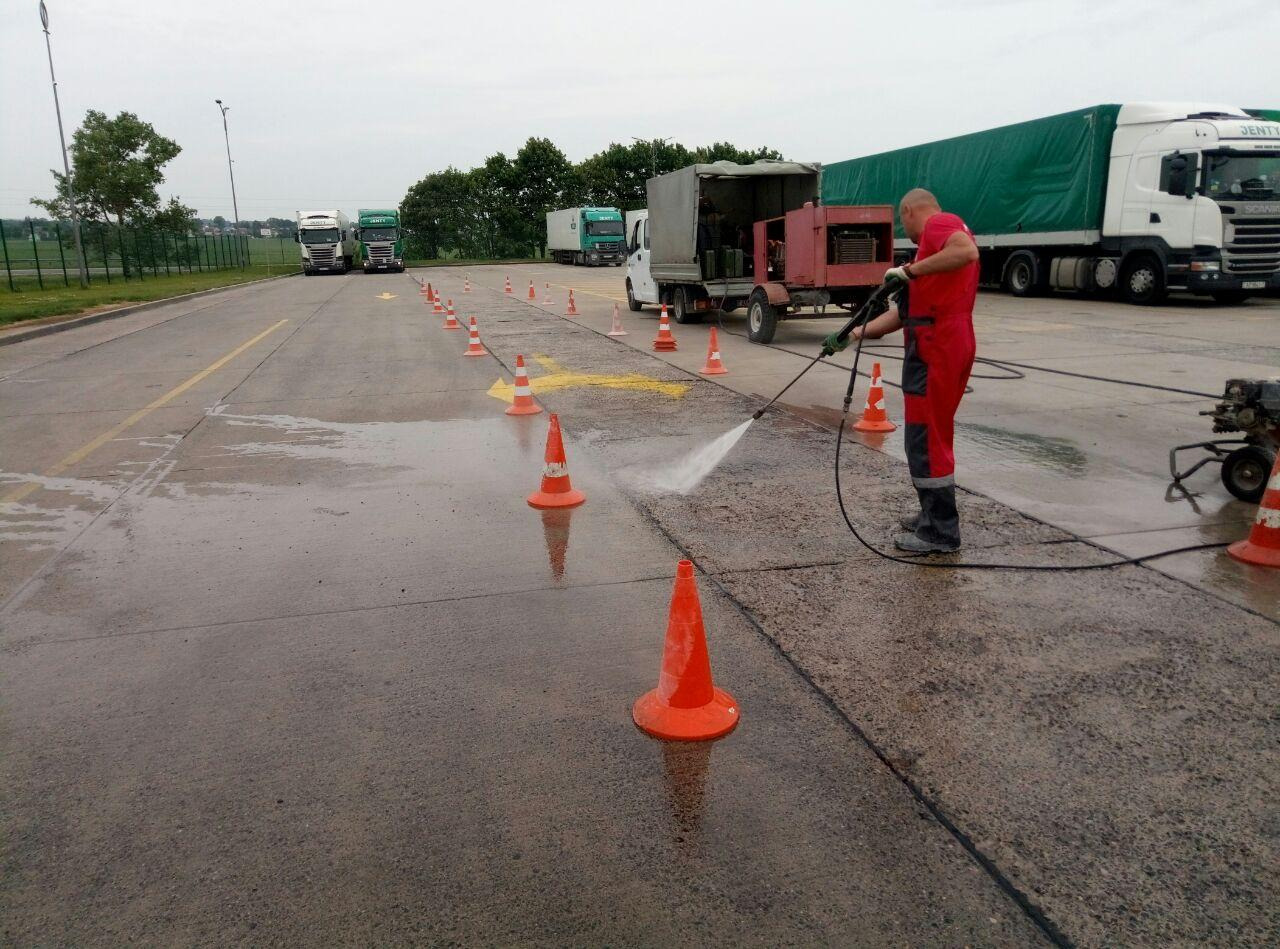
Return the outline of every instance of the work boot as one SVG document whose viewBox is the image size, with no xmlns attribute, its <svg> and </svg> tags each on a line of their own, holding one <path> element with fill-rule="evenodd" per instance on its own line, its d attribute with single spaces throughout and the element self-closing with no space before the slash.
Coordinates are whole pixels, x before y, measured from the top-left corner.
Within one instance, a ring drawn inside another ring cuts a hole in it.
<svg viewBox="0 0 1280 949">
<path fill-rule="evenodd" d="M 920 512 L 912 515 L 905 515 L 899 518 L 899 523 L 904 529 L 913 534 L 917 532 L 920 524 L 921 517 Z"/>
<path fill-rule="evenodd" d="M 960 543 L 950 544 L 929 540 L 914 533 L 906 533 L 895 536 L 894 544 L 897 549 L 913 553 L 947 553 L 957 551 L 960 547 Z"/>
</svg>

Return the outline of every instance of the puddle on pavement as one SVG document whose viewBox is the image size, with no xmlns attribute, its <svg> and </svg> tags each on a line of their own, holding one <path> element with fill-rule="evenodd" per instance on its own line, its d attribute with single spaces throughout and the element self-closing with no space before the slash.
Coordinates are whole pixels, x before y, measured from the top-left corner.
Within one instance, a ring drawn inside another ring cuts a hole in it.
<svg viewBox="0 0 1280 949">
<path fill-rule="evenodd" d="M 23 484 L 34 483 L 41 485 L 40 503 L 20 501 L 0 504 L 0 543 L 12 543 L 25 550 L 47 550 L 60 545 L 70 534 L 80 531 L 90 523 L 102 507 L 116 499 L 123 487 L 120 483 L 83 479 L 0 472 L 0 495 Z M 60 497 L 70 496 L 73 503 L 59 503 Z M 76 498 L 89 504 L 75 504 Z"/>
<path fill-rule="evenodd" d="M 956 453 L 967 455 L 971 452 L 981 458 L 1004 459 L 1015 456 L 1034 465 L 1079 478 L 1086 476 L 1088 465 L 1088 456 L 1069 440 L 1030 433 L 1017 432 L 997 427 L 956 421 L 956 433 L 963 438 L 965 445 Z"/>
</svg>

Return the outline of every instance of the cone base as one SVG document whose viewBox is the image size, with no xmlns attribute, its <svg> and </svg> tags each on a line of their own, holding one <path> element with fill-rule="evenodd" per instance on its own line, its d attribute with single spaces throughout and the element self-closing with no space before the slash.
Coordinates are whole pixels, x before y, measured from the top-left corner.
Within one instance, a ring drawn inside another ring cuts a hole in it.
<svg viewBox="0 0 1280 949">
<path fill-rule="evenodd" d="M 575 316 L 579 315 L 577 310 L 567 310 L 565 313 L 566 316 Z"/>
<path fill-rule="evenodd" d="M 540 509 L 547 509 L 575 507 L 584 503 L 586 499 L 583 493 L 574 488 L 566 492 L 558 493 L 549 493 L 539 490 L 528 496 L 527 503 L 532 507 Z"/>
<path fill-rule="evenodd" d="M 653 351 L 677 351 L 677 344 L 673 341 L 668 341 L 656 340 L 653 344 Z"/>
<path fill-rule="evenodd" d="M 1234 559 L 1241 562 L 1253 565 L 1275 568 L 1280 568 L 1280 549 L 1266 548 L 1247 539 L 1231 544 L 1227 549 L 1228 554 Z"/>
<path fill-rule="evenodd" d="M 612 337 L 618 337 L 630 335 L 625 331 L 610 331 L 605 335 Z"/>
<path fill-rule="evenodd" d="M 854 431 L 876 433 L 885 433 L 897 430 L 897 425 L 890 421 L 871 421 L 864 419 L 860 419 L 853 427 Z"/>
<path fill-rule="evenodd" d="M 504 414 L 514 416 L 529 415 L 538 414 L 543 412 L 543 408 L 535 403 L 535 404 L 524 406 L 514 404 L 506 409 Z"/>
<path fill-rule="evenodd" d="M 443 328 L 447 330 L 458 330 L 463 328 L 460 323 L 454 322 L 456 323 L 450 324 L 447 323 L 443 324 Z"/>
<path fill-rule="evenodd" d="M 463 353 L 464 356 L 469 357 L 479 357 L 488 355 L 486 351 L 483 350 L 477 351 L 468 350 Z"/>
<path fill-rule="evenodd" d="M 675 708 L 664 703 L 655 689 L 641 696 L 633 705 L 633 720 L 639 729 L 656 738 L 677 741 L 702 741 L 720 738 L 732 731 L 739 722 L 739 708 L 734 698 L 725 691 L 713 687 L 713 699 L 707 704 L 697 708 Z"/>
<path fill-rule="evenodd" d="M 716 375 L 727 374 L 728 370 L 722 366 L 717 368 L 707 367 L 698 370 L 699 374 L 706 375 Z"/>
</svg>

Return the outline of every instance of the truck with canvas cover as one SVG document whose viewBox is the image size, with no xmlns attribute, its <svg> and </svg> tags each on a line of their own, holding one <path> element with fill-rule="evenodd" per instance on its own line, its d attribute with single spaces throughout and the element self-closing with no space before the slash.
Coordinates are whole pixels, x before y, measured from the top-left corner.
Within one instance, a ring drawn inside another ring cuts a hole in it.
<svg viewBox="0 0 1280 949">
<path fill-rule="evenodd" d="M 881 282 L 893 256 L 892 206 L 828 206 L 818 202 L 821 166 L 811 163 L 761 161 L 748 165 L 721 162 L 693 165 L 647 181 L 648 209 L 627 214 L 628 254 L 627 292 L 630 309 L 639 310 L 644 303 L 668 304 L 677 322 L 697 322 L 707 310 L 730 311 L 747 305 L 749 338 L 759 343 L 772 340 L 778 321 L 812 308 L 805 316 L 826 315 L 826 308 L 856 309 Z"/>
<path fill-rule="evenodd" d="M 1103 105 L 829 165 L 823 170 L 823 203 L 896 203 L 912 187 L 932 190 L 944 208 L 961 216 L 974 232 L 981 253 L 984 282 L 1003 286 L 1016 295 L 1032 295 L 1052 289 L 1112 292 L 1135 304 L 1158 304 L 1171 289 L 1209 295 L 1228 303 L 1280 290 L 1280 125 L 1260 109 L 1254 115 L 1232 105 L 1209 103 L 1134 103 Z"/>
<path fill-rule="evenodd" d="M 592 207 L 579 207 L 546 212 L 547 245 L 550 255 L 557 263 L 593 266 L 607 264 L 620 265 L 625 258 L 623 235 L 623 214 L 616 208 Z"/>
<path fill-rule="evenodd" d="M 404 272 L 404 245 L 398 209 L 361 209 L 357 211 L 358 234 L 364 271 L 368 273 L 381 270 L 399 272 Z"/>
<path fill-rule="evenodd" d="M 352 266 L 357 247 L 354 232 L 348 217 L 342 211 L 298 211 L 297 216 L 298 231 L 295 240 L 299 243 L 304 274 L 308 276 L 323 272 L 346 273 Z"/>
</svg>

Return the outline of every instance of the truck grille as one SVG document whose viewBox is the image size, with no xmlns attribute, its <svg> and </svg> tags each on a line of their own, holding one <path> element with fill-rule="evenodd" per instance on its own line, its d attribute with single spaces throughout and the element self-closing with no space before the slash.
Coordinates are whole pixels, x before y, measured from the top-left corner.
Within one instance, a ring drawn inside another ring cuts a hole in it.
<svg viewBox="0 0 1280 949">
<path fill-rule="evenodd" d="M 313 265 L 329 265 L 333 263 L 335 258 L 335 253 L 333 247 L 323 246 L 310 246 L 310 257 Z"/>
<path fill-rule="evenodd" d="M 620 247 L 620 242 L 616 241 L 611 242 L 603 242 L 595 244 L 593 249 L 597 251 L 604 251 L 608 252 L 617 251 Z"/>
<path fill-rule="evenodd" d="M 393 257 L 393 247 L 389 244 L 377 244 L 369 246 L 369 259 L 376 261 L 390 261 Z"/>
<path fill-rule="evenodd" d="M 1229 239 L 1224 242 L 1223 264 L 1226 271 L 1241 276 L 1269 276 L 1280 269 L 1280 207 L 1276 207 L 1276 215 L 1234 215 L 1227 217 Z"/>
</svg>

